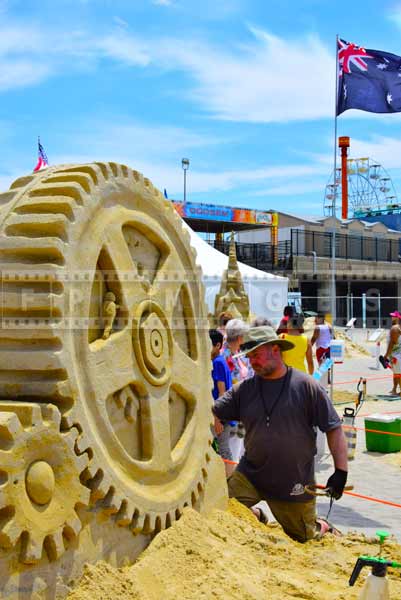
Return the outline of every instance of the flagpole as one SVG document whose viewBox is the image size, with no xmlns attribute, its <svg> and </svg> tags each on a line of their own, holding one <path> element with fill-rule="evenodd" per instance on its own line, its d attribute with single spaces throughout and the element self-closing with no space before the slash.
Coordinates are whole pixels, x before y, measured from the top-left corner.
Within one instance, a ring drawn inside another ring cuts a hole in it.
<svg viewBox="0 0 401 600">
<path fill-rule="evenodd" d="M 336 319 L 336 231 L 335 227 L 336 211 L 337 187 L 337 180 L 336 176 L 337 164 L 337 111 L 338 89 L 338 33 L 336 36 L 336 51 L 335 56 L 336 64 L 335 75 L 336 79 L 335 80 L 334 127 L 334 180 L 333 195 L 332 214 L 333 220 L 331 258 L 331 309 L 332 325 L 334 326 Z"/>
<path fill-rule="evenodd" d="M 331 278 L 331 312 L 333 332 L 336 319 L 336 230 L 335 226 L 336 212 L 337 184 L 336 180 L 337 160 L 337 112 L 338 90 L 338 33 L 336 39 L 335 62 L 336 60 L 335 79 L 335 101 L 334 105 L 335 109 L 334 114 L 334 182 L 333 193 L 332 216 L 333 220 L 332 237 Z M 333 403 L 334 396 L 334 362 L 331 367 L 330 388 L 330 398 Z"/>
</svg>

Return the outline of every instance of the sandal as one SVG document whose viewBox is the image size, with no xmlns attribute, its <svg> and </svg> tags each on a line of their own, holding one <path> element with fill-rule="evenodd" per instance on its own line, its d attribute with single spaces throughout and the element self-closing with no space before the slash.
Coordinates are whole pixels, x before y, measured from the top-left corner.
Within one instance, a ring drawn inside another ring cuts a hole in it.
<svg viewBox="0 0 401 600">
<path fill-rule="evenodd" d="M 316 520 L 316 530 L 317 528 L 316 535 L 317 539 L 321 539 L 325 534 L 330 533 L 336 536 L 343 536 L 342 532 L 332 525 L 328 520 L 319 516 Z"/>
</svg>

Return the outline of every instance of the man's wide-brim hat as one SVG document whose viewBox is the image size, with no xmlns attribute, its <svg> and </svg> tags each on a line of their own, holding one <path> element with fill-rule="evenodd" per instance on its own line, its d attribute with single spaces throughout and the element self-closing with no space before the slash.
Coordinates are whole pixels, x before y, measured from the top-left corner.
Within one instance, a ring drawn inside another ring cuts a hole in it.
<svg viewBox="0 0 401 600">
<path fill-rule="evenodd" d="M 395 311 L 390 313 L 390 316 L 395 317 L 401 319 L 401 313 L 399 311 Z"/>
<path fill-rule="evenodd" d="M 262 326 L 258 327 L 252 327 L 243 335 L 243 342 L 240 347 L 241 351 L 234 356 L 234 358 L 243 356 L 263 345 L 268 344 L 276 344 L 284 351 L 293 349 L 295 347 L 293 343 L 277 335 L 277 334 L 273 328 L 268 326 Z"/>
</svg>

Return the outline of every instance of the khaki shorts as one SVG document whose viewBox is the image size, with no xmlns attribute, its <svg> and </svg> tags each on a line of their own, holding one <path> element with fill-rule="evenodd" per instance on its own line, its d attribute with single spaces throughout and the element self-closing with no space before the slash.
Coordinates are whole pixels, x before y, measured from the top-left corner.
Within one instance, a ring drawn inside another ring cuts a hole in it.
<svg viewBox="0 0 401 600">
<path fill-rule="evenodd" d="M 278 523 L 282 526 L 286 534 L 293 539 L 299 542 L 305 542 L 316 537 L 316 505 L 315 498 L 307 502 L 292 502 L 268 499 L 261 495 L 248 479 L 236 469 L 228 480 L 228 490 L 230 498 L 234 498 L 249 508 L 253 506 L 262 500 L 265 500 Z"/>
</svg>

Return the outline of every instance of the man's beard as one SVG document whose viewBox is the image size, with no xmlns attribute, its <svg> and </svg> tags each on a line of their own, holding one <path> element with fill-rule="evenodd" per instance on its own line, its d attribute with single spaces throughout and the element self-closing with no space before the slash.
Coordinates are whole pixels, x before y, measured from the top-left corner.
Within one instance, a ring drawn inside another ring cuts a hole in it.
<svg viewBox="0 0 401 600">
<path fill-rule="evenodd" d="M 275 372 L 277 365 L 271 363 L 271 364 L 263 366 L 259 366 L 253 367 L 254 370 L 259 376 L 264 377 L 268 376 Z"/>
</svg>

